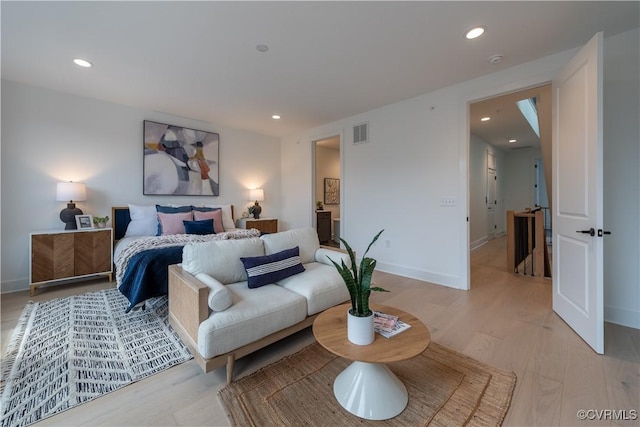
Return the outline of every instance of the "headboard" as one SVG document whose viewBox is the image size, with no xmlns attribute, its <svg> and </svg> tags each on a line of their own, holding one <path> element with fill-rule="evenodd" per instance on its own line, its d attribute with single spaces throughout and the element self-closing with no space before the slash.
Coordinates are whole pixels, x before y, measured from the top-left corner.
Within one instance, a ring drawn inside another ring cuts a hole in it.
<svg viewBox="0 0 640 427">
<path fill-rule="evenodd" d="M 122 207 L 112 207 L 112 223 L 114 244 L 119 240 L 124 237 L 127 229 L 127 227 L 131 220 L 130 214 L 128 206 Z M 235 221 L 234 206 L 230 205 L 231 209 L 231 216 Z"/>
</svg>

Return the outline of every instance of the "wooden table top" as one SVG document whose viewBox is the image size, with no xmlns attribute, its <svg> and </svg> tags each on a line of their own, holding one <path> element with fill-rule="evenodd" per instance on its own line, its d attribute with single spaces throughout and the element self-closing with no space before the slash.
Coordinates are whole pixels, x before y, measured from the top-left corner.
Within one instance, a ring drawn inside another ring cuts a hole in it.
<svg viewBox="0 0 640 427">
<path fill-rule="evenodd" d="M 430 333 L 428 329 L 421 321 L 410 314 L 389 306 L 371 304 L 370 309 L 397 316 L 402 321 L 411 325 L 409 329 L 390 338 L 386 338 L 375 332 L 375 341 L 369 345 L 357 345 L 350 342 L 347 337 L 347 312 L 352 304 L 346 303 L 329 309 L 318 315 L 313 324 L 313 332 L 316 339 L 324 348 L 336 355 L 349 360 L 373 363 L 385 363 L 406 360 L 414 357 L 426 350 L 430 342 Z"/>
</svg>

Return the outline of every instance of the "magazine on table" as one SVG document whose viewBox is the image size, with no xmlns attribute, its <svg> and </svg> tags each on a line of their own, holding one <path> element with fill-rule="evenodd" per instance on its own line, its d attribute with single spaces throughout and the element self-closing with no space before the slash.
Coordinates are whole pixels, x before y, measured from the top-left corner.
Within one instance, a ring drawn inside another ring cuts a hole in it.
<svg viewBox="0 0 640 427">
<path fill-rule="evenodd" d="M 389 338 L 394 336 L 410 328 L 411 325 L 400 320 L 395 316 L 379 312 L 374 312 L 374 330 L 385 338 Z"/>
<path fill-rule="evenodd" d="M 399 317 L 376 311 L 374 311 L 374 327 L 377 329 L 389 332 L 392 331 Z"/>
</svg>

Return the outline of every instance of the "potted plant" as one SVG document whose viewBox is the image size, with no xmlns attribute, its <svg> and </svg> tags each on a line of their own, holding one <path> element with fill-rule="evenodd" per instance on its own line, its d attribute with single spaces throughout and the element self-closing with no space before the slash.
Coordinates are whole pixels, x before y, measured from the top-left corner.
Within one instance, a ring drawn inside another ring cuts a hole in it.
<svg viewBox="0 0 640 427">
<path fill-rule="evenodd" d="M 322 201 L 318 201 L 317 200 L 316 205 L 317 210 L 323 210 L 323 203 Z"/>
<path fill-rule="evenodd" d="M 98 228 L 105 228 L 106 226 L 107 221 L 108 223 L 109 217 L 108 216 L 102 217 L 94 216 L 93 218 L 93 222 L 96 226 Z"/>
<path fill-rule="evenodd" d="M 347 327 L 349 340 L 354 344 L 363 345 L 371 344 L 375 340 L 374 331 L 374 317 L 372 312 L 369 307 L 369 298 L 372 291 L 384 292 L 388 292 L 386 289 L 375 286 L 371 287 L 371 281 L 377 261 L 366 256 L 370 248 L 378 239 L 384 230 L 381 230 L 373 239 L 364 253 L 359 268 L 356 263 L 355 255 L 349 244 L 342 238 L 340 238 L 348 253 L 351 261 L 351 268 L 347 267 L 344 260 L 339 264 L 330 259 L 342 277 L 350 295 L 351 303 L 351 307 L 348 311 L 348 318 Z"/>
</svg>

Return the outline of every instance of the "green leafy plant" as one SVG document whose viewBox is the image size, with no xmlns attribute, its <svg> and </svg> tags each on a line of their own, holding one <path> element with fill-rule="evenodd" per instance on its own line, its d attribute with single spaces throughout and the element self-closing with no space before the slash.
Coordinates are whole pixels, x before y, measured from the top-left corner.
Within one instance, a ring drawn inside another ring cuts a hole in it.
<svg viewBox="0 0 640 427">
<path fill-rule="evenodd" d="M 384 230 L 381 230 L 373 239 L 364 253 L 359 268 L 356 263 L 355 254 L 349 244 L 343 238 L 339 238 L 344 244 L 351 261 L 351 268 L 348 268 L 344 261 L 339 264 L 329 258 L 341 275 L 350 294 L 352 307 L 350 312 L 353 316 L 360 317 L 366 317 L 373 314 L 369 307 L 369 296 L 372 291 L 385 292 L 390 292 L 387 290 L 378 286 L 371 287 L 371 281 L 377 261 L 366 256 L 370 248 L 378 239 Z"/>
<path fill-rule="evenodd" d="M 316 204 L 317 209 L 319 210 L 323 209 L 323 202 L 321 201 L 317 201 Z"/>
<path fill-rule="evenodd" d="M 98 224 L 103 223 L 101 224 L 106 224 L 109 219 L 109 216 L 101 217 L 94 216 L 93 218 L 93 222 L 94 224 Z"/>
</svg>

